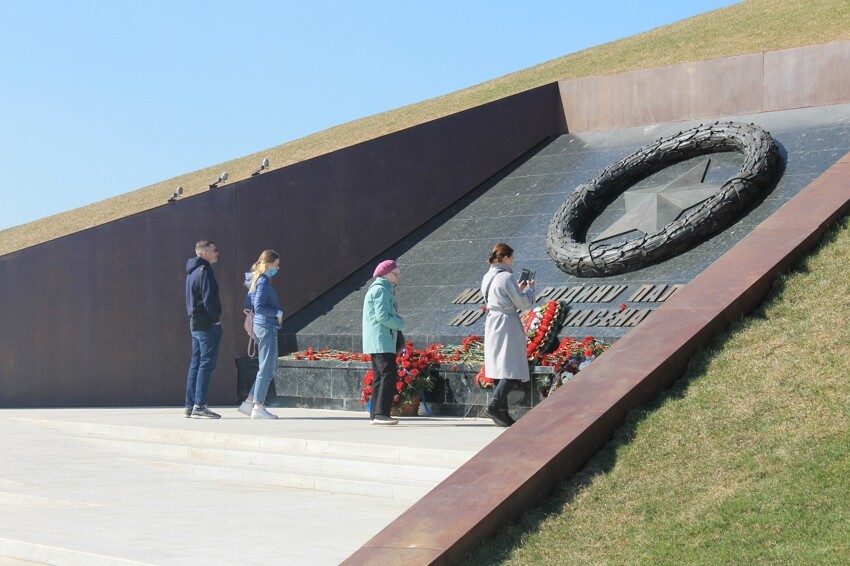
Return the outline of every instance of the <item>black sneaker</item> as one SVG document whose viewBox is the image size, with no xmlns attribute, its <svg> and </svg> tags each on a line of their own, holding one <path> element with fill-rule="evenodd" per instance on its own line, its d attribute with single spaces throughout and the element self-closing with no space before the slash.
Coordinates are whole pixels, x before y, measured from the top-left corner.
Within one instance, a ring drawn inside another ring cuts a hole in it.
<svg viewBox="0 0 850 566">
<path fill-rule="evenodd" d="M 185 418 L 191 418 L 193 411 L 193 407 L 191 406 L 184 408 L 184 414 Z"/>
<path fill-rule="evenodd" d="M 377 415 L 374 419 L 370 420 L 372 425 L 397 425 L 399 421 L 388 416 L 381 415 Z"/>
<path fill-rule="evenodd" d="M 507 409 L 503 409 L 501 412 L 501 416 L 503 421 L 506 422 L 508 427 L 512 426 L 516 421 L 512 418 Z"/>
<path fill-rule="evenodd" d="M 490 417 L 497 426 L 506 428 L 515 423 L 506 410 L 501 410 L 491 403 L 485 408 L 485 414 Z"/>
<path fill-rule="evenodd" d="M 222 416 L 210 410 L 206 407 L 195 407 L 192 412 L 192 416 L 195 417 L 218 419 Z"/>
</svg>

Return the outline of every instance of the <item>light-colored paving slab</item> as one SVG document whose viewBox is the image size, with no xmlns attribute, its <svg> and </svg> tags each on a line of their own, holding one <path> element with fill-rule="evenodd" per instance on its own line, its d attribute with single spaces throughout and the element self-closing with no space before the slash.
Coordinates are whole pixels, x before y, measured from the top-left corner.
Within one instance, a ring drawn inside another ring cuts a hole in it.
<svg viewBox="0 0 850 566">
<path fill-rule="evenodd" d="M 487 420 L 429 417 L 406 418 L 398 427 L 370 426 L 365 413 L 295 409 L 274 409 L 282 418 L 276 421 L 252 421 L 230 408 L 214 408 L 224 416 L 219 420 L 184 419 L 181 408 L 165 408 L 0 410 L 0 564 L 23 560 L 38 563 L 84 565 L 115 564 L 338 564 L 408 508 L 415 500 L 502 432 Z"/>
</svg>

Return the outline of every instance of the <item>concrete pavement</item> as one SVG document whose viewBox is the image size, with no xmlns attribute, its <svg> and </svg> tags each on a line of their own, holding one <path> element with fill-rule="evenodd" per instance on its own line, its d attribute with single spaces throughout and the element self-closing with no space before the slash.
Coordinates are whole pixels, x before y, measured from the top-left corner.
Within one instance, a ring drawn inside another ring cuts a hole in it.
<svg viewBox="0 0 850 566">
<path fill-rule="evenodd" d="M 503 431 L 486 419 L 475 420 L 441 417 L 411 417 L 394 427 L 370 426 L 366 413 L 301 409 L 273 409 L 282 419 L 255 422 L 237 413 L 235 407 L 213 407 L 224 416 L 219 420 L 185 419 L 181 407 L 163 408 L 0 410 L 0 555 L 12 564 L 22 561 L 52 564 L 188 564 L 200 560 L 208 564 L 338 564 Z"/>
</svg>

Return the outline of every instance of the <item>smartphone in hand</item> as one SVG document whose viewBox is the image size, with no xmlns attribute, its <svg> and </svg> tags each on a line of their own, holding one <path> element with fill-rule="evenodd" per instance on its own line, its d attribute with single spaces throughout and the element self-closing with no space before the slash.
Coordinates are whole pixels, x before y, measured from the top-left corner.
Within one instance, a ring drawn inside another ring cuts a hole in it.
<svg viewBox="0 0 850 566">
<path fill-rule="evenodd" d="M 526 282 L 531 279 L 532 279 L 532 273 L 529 269 L 523 268 L 521 271 L 518 281 L 519 283 Z"/>
</svg>

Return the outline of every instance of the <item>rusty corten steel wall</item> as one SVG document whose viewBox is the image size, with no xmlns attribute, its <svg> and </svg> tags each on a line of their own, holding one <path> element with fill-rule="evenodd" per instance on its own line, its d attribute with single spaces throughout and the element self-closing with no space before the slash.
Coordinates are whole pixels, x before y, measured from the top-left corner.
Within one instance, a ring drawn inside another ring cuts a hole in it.
<svg viewBox="0 0 850 566">
<path fill-rule="evenodd" d="M 234 357 L 243 353 L 247 339 L 242 328 L 243 275 L 264 248 L 274 248 L 282 254 L 282 273 L 274 282 L 287 314 L 291 315 L 541 141 L 565 131 L 557 84 L 552 84 L 380 138 L 0 257 L 0 407 L 68 406 L 181 405 L 191 343 L 184 303 L 184 267 L 198 238 L 215 239 L 223 254 L 214 269 L 221 291 L 225 334 L 210 389 L 210 404 L 234 403 L 236 394 Z"/>
<path fill-rule="evenodd" d="M 183 294 L 184 264 L 194 253 L 194 242 L 202 237 L 215 240 L 222 249 L 222 259 L 213 269 L 226 291 L 235 274 L 234 254 L 235 232 L 231 219 L 235 205 L 235 191 L 217 191 L 170 206 L 155 209 L 0 257 L 0 335 L 0 406 L 45 406 L 182 404 L 190 342 Z M 225 373 L 216 371 L 212 391 L 220 398 Z M 233 312 L 232 293 L 221 293 L 224 312 Z M 232 335 L 223 337 L 223 352 L 234 351 Z M 222 355 L 221 364 L 226 370 L 227 358 Z"/>
<path fill-rule="evenodd" d="M 573 133 L 742 114 L 842 103 L 850 100 L 850 77 L 845 69 L 850 56 L 850 40 L 824 44 L 721 58 L 666 67 L 559 81 L 569 131 Z"/>
</svg>

